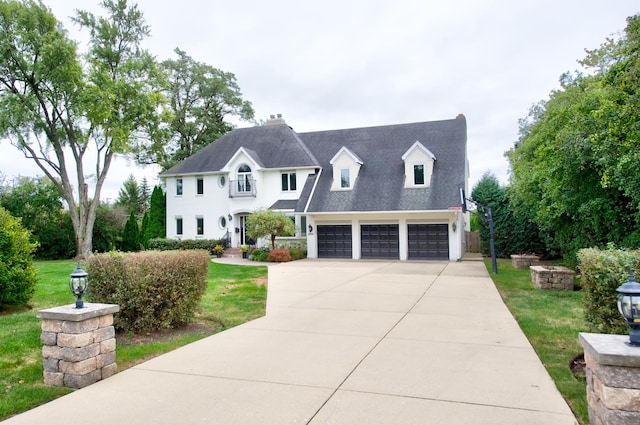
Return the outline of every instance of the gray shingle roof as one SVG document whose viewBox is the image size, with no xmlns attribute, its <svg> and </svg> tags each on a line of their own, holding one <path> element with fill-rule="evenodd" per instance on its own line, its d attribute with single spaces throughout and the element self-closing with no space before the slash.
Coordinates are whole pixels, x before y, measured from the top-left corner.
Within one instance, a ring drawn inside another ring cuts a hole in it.
<svg viewBox="0 0 640 425">
<path fill-rule="evenodd" d="M 315 155 L 324 170 L 321 174 L 307 211 L 314 212 L 428 210 L 441 210 L 460 205 L 459 188 L 465 188 L 466 164 L 466 119 L 461 116 L 455 119 L 439 121 L 305 133 L 299 133 L 300 137 Z M 401 157 L 415 142 L 419 141 L 436 156 L 430 188 L 404 188 L 404 163 Z M 333 177 L 329 161 L 344 145 L 364 161 L 352 191 L 330 191 Z M 300 202 L 297 209 L 303 208 Z"/>
<path fill-rule="evenodd" d="M 274 210 L 293 210 L 296 206 L 298 202 L 298 200 L 279 200 L 269 207 L 269 209 Z"/>
<path fill-rule="evenodd" d="M 319 166 L 317 161 L 292 129 L 286 125 L 270 125 L 265 126 L 237 129 L 233 130 L 160 175 L 164 177 L 175 175 L 207 173 L 220 171 L 238 150 L 241 146 L 261 166 L 265 168 L 281 168 Z"/>
<path fill-rule="evenodd" d="M 300 198 L 295 207 L 297 212 L 317 212 L 443 210 L 460 205 L 459 189 L 466 186 L 466 144 L 467 140 L 466 119 L 461 115 L 457 119 L 372 127 L 301 133 L 297 134 L 285 124 L 236 129 L 201 150 L 165 172 L 161 176 L 207 173 L 220 171 L 241 147 L 264 168 L 322 167 L 322 173 L 309 176 L 302 189 Z M 430 188 L 404 188 L 405 171 L 402 156 L 418 140 L 436 156 Z M 342 147 L 346 147 L 363 161 L 352 191 L 330 191 L 333 176 L 332 167 L 329 162 Z M 314 183 L 316 187 L 312 193 Z"/>
</svg>

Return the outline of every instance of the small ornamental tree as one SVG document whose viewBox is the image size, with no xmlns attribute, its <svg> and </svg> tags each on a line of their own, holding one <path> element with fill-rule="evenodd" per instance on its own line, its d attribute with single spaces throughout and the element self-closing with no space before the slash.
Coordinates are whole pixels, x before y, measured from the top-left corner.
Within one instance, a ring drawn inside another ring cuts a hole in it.
<svg viewBox="0 0 640 425">
<path fill-rule="evenodd" d="M 122 251 L 139 251 L 139 230 L 135 214 L 131 212 L 130 216 L 124 228 L 122 239 Z"/>
<path fill-rule="evenodd" d="M 30 233 L 22 227 L 20 220 L 11 216 L 7 210 L 0 206 L 0 311 L 3 305 L 23 305 L 27 303 L 35 291 L 36 277 L 36 272 L 32 265 L 32 255 L 38 244 L 30 242 Z"/>
<path fill-rule="evenodd" d="M 256 211 L 247 217 L 246 226 L 247 235 L 253 239 L 257 239 L 269 236 L 271 241 L 271 247 L 275 249 L 275 240 L 277 236 L 293 236 L 295 233 L 295 226 L 292 220 L 284 214 L 280 212 L 275 212 L 268 209 L 261 209 Z"/>
</svg>

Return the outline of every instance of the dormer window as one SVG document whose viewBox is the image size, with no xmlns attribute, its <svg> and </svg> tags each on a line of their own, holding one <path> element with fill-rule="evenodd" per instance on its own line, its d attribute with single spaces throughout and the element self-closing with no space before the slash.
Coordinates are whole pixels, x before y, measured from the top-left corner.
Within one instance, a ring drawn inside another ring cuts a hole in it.
<svg viewBox="0 0 640 425">
<path fill-rule="evenodd" d="M 350 178 L 350 169 L 348 168 L 343 168 L 341 169 L 340 170 L 340 187 L 344 189 L 347 189 L 351 187 Z"/>
<path fill-rule="evenodd" d="M 330 163 L 333 168 L 333 182 L 331 188 L 332 191 L 347 190 L 353 189 L 357 179 L 360 168 L 363 163 L 359 157 L 351 151 L 345 147 L 342 147 L 331 160 Z"/>
<path fill-rule="evenodd" d="M 405 188 L 411 188 L 430 187 L 431 179 L 433 173 L 433 169 L 436 158 L 433 153 L 418 141 L 416 141 L 406 153 L 401 157 L 405 164 Z"/>
<path fill-rule="evenodd" d="M 425 183 L 425 174 L 424 172 L 425 168 L 424 164 L 418 164 L 414 165 L 414 184 L 417 185 L 424 185 Z"/>
</svg>

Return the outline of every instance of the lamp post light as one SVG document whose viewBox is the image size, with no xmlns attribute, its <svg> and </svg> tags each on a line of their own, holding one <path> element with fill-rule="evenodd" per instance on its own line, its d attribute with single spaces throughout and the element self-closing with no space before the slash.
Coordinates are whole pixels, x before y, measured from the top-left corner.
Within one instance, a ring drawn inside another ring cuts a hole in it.
<svg viewBox="0 0 640 425">
<path fill-rule="evenodd" d="M 80 266 L 80 262 L 78 262 L 77 268 L 71 273 L 70 277 L 71 277 L 69 285 L 71 290 L 73 294 L 77 297 L 75 305 L 77 309 L 84 308 L 84 303 L 82 299 L 82 296 L 88 287 L 88 274 Z"/>
<path fill-rule="evenodd" d="M 618 309 L 627 322 L 631 329 L 630 334 L 630 338 L 628 344 L 632 346 L 636 346 L 640 347 L 640 284 L 635 281 L 633 269 L 630 269 L 628 281 L 626 282 L 615 290 L 620 293 L 617 304 Z"/>
</svg>

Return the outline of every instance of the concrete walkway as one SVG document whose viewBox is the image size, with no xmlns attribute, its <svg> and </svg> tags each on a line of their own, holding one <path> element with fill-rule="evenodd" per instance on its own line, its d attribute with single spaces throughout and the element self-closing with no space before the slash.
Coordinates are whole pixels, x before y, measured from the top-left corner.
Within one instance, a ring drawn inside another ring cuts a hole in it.
<svg viewBox="0 0 640 425">
<path fill-rule="evenodd" d="M 76 421 L 86 424 L 261 424 L 368 424 L 408 425 L 412 424 L 571 425 L 577 422 L 497 292 L 482 262 L 466 261 L 460 263 L 302 260 L 269 268 L 269 291 L 266 316 L 163 355 L 98 383 L 6 421 L 2 425 L 34 424 L 63 425 Z"/>
</svg>

